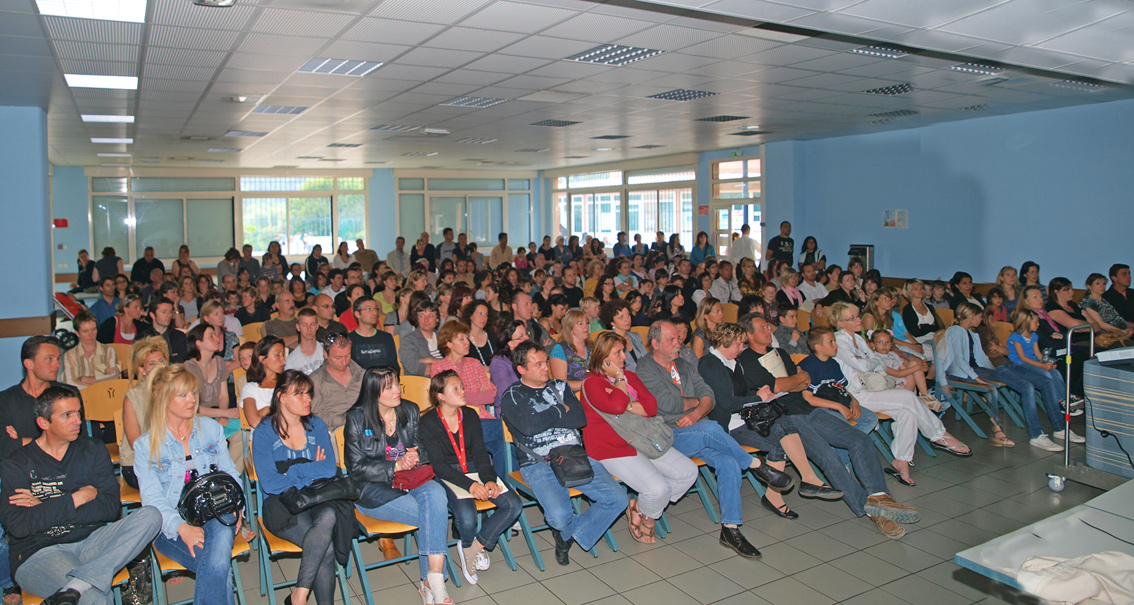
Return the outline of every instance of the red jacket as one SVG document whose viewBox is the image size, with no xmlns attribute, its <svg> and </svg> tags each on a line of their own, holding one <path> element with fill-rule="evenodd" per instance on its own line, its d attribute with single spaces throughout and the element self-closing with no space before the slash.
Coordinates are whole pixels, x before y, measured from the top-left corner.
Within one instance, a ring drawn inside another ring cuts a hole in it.
<svg viewBox="0 0 1134 605">
<path fill-rule="evenodd" d="M 624 414 L 631 397 L 612 384 L 604 377 L 589 373 L 583 384 L 582 401 L 588 424 L 582 429 L 585 447 L 589 456 L 597 460 L 633 456 L 637 454 L 637 450 L 631 446 L 615 432 L 604 418 L 594 411 L 594 407 L 608 414 Z M 638 393 L 637 401 L 650 417 L 657 414 L 657 404 L 656 400 L 634 373 L 627 371 L 625 375 L 629 386 Z"/>
</svg>

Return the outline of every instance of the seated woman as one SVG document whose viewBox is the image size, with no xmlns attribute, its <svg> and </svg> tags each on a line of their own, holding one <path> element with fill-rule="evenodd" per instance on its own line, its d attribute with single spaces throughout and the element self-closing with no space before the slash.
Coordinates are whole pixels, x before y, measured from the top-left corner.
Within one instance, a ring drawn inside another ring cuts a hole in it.
<svg viewBox="0 0 1134 605">
<path fill-rule="evenodd" d="M 247 380 L 240 393 L 241 403 L 247 421 L 253 428 L 257 427 L 261 420 L 268 414 L 272 396 L 279 375 L 283 373 L 286 363 L 285 348 L 282 340 L 273 335 L 266 335 L 256 344 L 246 376 Z"/>
<path fill-rule="evenodd" d="M 81 389 L 101 381 L 121 377 L 121 371 L 115 350 L 111 347 L 98 341 L 97 336 L 98 328 L 97 319 L 91 312 L 83 310 L 73 318 L 73 327 L 78 336 L 78 344 L 63 354 L 63 382 Z"/>
<path fill-rule="evenodd" d="M 436 373 L 431 379 L 429 391 L 429 408 L 422 412 L 419 429 L 420 443 L 433 464 L 434 471 L 444 486 L 459 538 L 458 549 L 465 577 L 472 584 L 478 583 L 478 571 L 487 571 L 490 565 L 489 551 L 495 547 L 501 535 L 515 522 L 522 510 L 522 503 L 515 493 L 507 490 L 498 479 L 485 442 L 478 412 L 468 406 L 462 380 L 455 371 L 449 369 Z M 477 532 L 477 501 L 491 501 L 496 507 Z"/>
<path fill-rule="evenodd" d="M 694 330 L 691 336 L 690 346 L 695 356 L 699 359 L 708 351 L 712 334 L 718 326 L 724 322 L 724 316 L 721 302 L 710 296 L 703 299 L 699 306 L 693 322 Z"/>
<path fill-rule="evenodd" d="M 336 560 L 343 565 L 348 563 L 349 551 L 336 553 L 336 532 L 349 532 L 353 538 L 355 527 L 353 506 L 345 501 L 322 502 L 293 516 L 281 501 L 279 495 L 289 488 L 305 489 L 316 480 L 334 477 L 338 472 L 335 449 L 325 423 L 311 412 L 310 405 L 313 392 L 313 382 L 299 370 L 288 370 L 281 375 L 273 392 L 269 413 L 254 431 L 252 450 L 260 488 L 265 496 L 262 513 L 264 524 L 268 531 L 300 547 L 302 551 L 294 588 L 286 601 L 286 605 L 304 605 L 313 592 L 316 604 L 333 604 L 335 600 Z M 343 503 L 349 514 L 344 518 L 339 502 Z M 339 527 L 339 519 L 346 520 L 346 527 Z"/>
<path fill-rule="evenodd" d="M 1067 329 L 1052 316 L 1047 307 L 1063 310 L 1055 299 L 1057 294 L 1067 295 L 1054 290 L 1050 292 L 1048 303 L 1044 303 L 1043 297 L 1045 290 L 1038 286 L 1026 286 L 1021 295 L 1020 305 L 1016 311 L 1029 310 L 1036 314 L 1041 320 L 1037 329 L 1038 343 L 1041 352 L 1040 359 L 1047 357 L 1053 358 L 1061 373 L 1066 371 L 1066 354 L 1071 353 L 1071 379 L 1070 383 L 1072 415 L 1081 415 L 1083 402 L 1083 365 L 1087 358 L 1086 343 L 1081 346 L 1068 346 Z M 1060 285 L 1060 289 L 1066 286 Z M 1069 283 L 1066 287 L 1070 289 Z"/>
<path fill-rule="evenodd" d="M 225 436 L 228 441 L 230 455 L 238 471 L 243 471 L 243 439 L 240 433 L 241 428 L 239 408 L 229 400 L 228 384 L 231 373 L 225 363 L 217 356 L 224 346 L 220 332 L 209 323 L 202 323 L 190 330 L 187 336 L 188 347 L 185 367 L 197 378 L 199 386 L 198 411 L 199 415 L 215 419 L 224 429 Z"/>
<path fill-rule="evenodd" d="M 415 329 L 401 338 L 399 345 L 399 358 L 405 373 L 409 375 L 420 376 L 428 376 L 430 372 L 430 366 L 442 357 L 438 344 L 436 331 L 439 320 L 438 308 L 433 303 L 426 300 L 415 305 L 408 319 Z"/>
<path fill-rule="evenodd" d="M 1121 317 L 1111 303 L 1102 297 L 1107 288 L 1107 278 L 1098 273 L 1092 273 L 1087 278 L 1085 284 L 1089 293 L 1080 300 L 1079 304 L 1086 319 L 1093 325 L 1097 333 L 1112 332 L 1124 339 L 1134 338 L 1134 329 L 1125 319 Z"/>
<path fill-rule="evenodd" d="M 946 339 L 947 353 L 944 357 L 947 365 L 944 369 L 947 380 L 970 382 L 987 387 L 987 392 L 982 394 L 991 409 L 990 421 L 992 426 L 991 444 L 996 447 L 1014 447 L 1014 442 L 1006 436 L 1001 427 L 999 399 L 997 389 L 988 382 L 993 381 L 1008 383 L 1013 381 L 1007 371 L 995 367 L 985 354 L 975 329 L 983 320 L 982 310 L 977 306 L 967 302 L 961 302 L 956 309 L 956 323 L 946 330 Z"/>
<path fill-rule="evenodd" d="M 460 315 L 463 322 L 469 325 L 469 336 L 470 346 L 469 357 L 476 359 L 484 368 L 488 367 L 495 352 L 495 336 L 491 329 L 491 325 L 495 316 L 486 300 L 473 300 L 464 306 Z"/>
<path fill-rule="evenodd" d="M 138 484 L 134 468 L 134 459 L 133 444 L 148 428 L 146 418 L 152 386 L 147 379 L 155 368 L 169 364 L 169 351 L 167 343 L 160 337 L 155 336 L 141 339 L 133 347 L 131 365 L 135 370 L 138 377 L 138 383 L 125 393 L 123 404 L 123 434 L 119 448 L 119 463 L 122 477 L 126 484 L 136 489 Z"/>
<path fill-rule="evenodd" d="M 1045 308 L 1051 318 L 1057 322 L 1067 332 L 1072 328 L 1088 322 L 1080 306 L 1073 301 L 1074 293 L 1071 282 L 1065 278 L 1059 277 L 1052 279 L 1048 287 L 1048 301 Z M 1075 344 L 1085 344 L 1087 332 L 1074 335 Z"/>
<path fill-rule="evenodd" d="M 230 371 L 239 366 L 234 350 L 240 345 L 240 340 L 243 336 L 243 328 L 239 321 L 233 316 L 225 313 L 221 302 L 215 299 L 210 299 L 203 302 L 200 308 L 200 317 L 190 325 L 190 329 L 202 323 L 210 325 L 217 329 L 221 336 L 222 348 L 216 353 L 227 366 Z"/>
<path fill-rule="evenodd" d="M 918 432 L 930 440 L 934 447 L 961 457 L 971 456 L 971 449 L 948 433 L 938 417 L 910 391 L 896 388 L 873 390 L 867 388 L 864 374 L 884 372 L 884 364 L 859 334 L 861 324 L 858 309 L 849 303 L 837 303 L 829 309 L 829 320 L 836 333 L 837 352 L 836 359 L 848 382 L 847 390 L 863 406 L 877 413 L 884 413 L 892 417 L 894 438 L 891 449 L 895 457 L 891 464 L 904 481 L 911 481 L 909 471 Z"/>
<path fill-rule="evenodd" d="M 570 308 L 570 302 L 567 296 L 559 291 L 554 291 L 556 292 L 548 295 L 548 316 L 539 320 L 540 324 L 553 336 L 559 336 L 564 332 L 563 319 Z"/>
<path fill-rule="evenodd" d="M 700 288 L 696 289 L 691 296 L 692 304 L 699 305 L 707 297 L 711 296 L 710 290 L 714 279 L 708 271 L 705 271 L 696 279 L 700 285 Z"/>
<path fill-rule="evenodd" d="M 637 542 L 656 543 L 655 523 L 669 504 L 681 498 L 698 478 L 697 465 L 672 446 L 659 456 L 651 459 L 627 443 L 610 425 L 605 415 L 635 414 L 646 418 L 657 415 L 657 402 L 634 373 L 624 370 L 627 341 L 623 336 L 610 332 L 599 335 L 596 340 L 581 398 L 587 420 L 583 433 L 584 444 L 590 457 L 601 462 L 608 472 L 617 477 L 638 493 L 638 499 L 630 499 L 627 514 L 630 534 Z"/>
<path fill-rule="evenodd" d="M 444 565 L 447 548 L 448 515 L 445 491 L 440 483 L 429 480 L 407 491 L 392 488 L 391 483 L 398 471 L 408 471 L 422 464 L 428 464 L 428 457 L 418 449 L 418 429 L 420 412 L 416 403 L 402 399 L 398 375 L 395 369 L 377 367 L 366 370 L 357 402 L 345 415 L 344 450 L 346 467 L 350 475 L 361 488 L 362 495 L 355 505 L 359 512 L 377 519 L 417 526 L 421 584 L 419 590 L 425 603 L 452 605 L 445 584 Z"/>
<path fill-rule="evenodd" d="M 412 331 L 412 325 L 408 320 L 410 312 L 410 306 L 411 298 L 415 291 L 412 288 L 406 287 L 397 291 L 395 297 L 395 306 L 393 310 L 386 314 L 383 323 L 383 328 L 387 333 L 401 337 Z"/>
<path fill-rule="evenodd" d="M 563 321 L 563 332 L 559 340 L 552 349 L 549 359 L 549 365 L 552 378 L 567 381 L 572 391 L 576 392 L 580 390 L 587 372 L 588 360 L 590 355 L 588 339 L 590 333 L 585 314 L 578 310 L 572 310 L 567 313 Z"/>
<path fill-rule="evenodd" d="M 698 371 L 714 393 L 715 404 L 708 417 L 721 424 L 738 443 L 767 452 L 767 464 L 781 473 L 786 467 L 785 454 L 791 459 L 802 479 L 800 494 L 816 494 L 809 496 L 835 500 L 842 497 L 842 493 L 827 486 L 815 473 L 809 462 L 797 429 L 789 423 L 775 422 L 767 438 L 748 427 L 738 414 L 741 408 L 747 404 L 773 398 L 767 386 L 759 392 L 751 390 L 744 376 L 744 372 L 736 358 L 747 346 L 747 335 L 743 327 L 735 323 L 724 323 L 711 335 L 711 349 L 699 360 Z M 764 506 L 781 517 L 791 519 L 797 518 L 798 514 L 790 510 L 779 493 L 774 488 L 767 491 L 761 502 Z"/>
<path fill-rule="evenodd" d="M 177 505 L 184 486 L 194 473 L 206 474 L 215 466 L 239 482 L 240 477 L 229 456 L 222 428 L 214 420 L 197 416 L 197 394 L 199 386 L 196 377 L 181 364 L 156 368 L 151 380 L 152 394 L 146 416 L 149 427 L 134 443 L 135 469 L 143 506 L 154 506 L 163 514 L 162 530 L 154 540 L 154 549 L 196 574 L 193 602 L 200 605 L 235 604 L 231 569 L 232 551 L 236 533 L 240 528 L 242 511 L 207 521 L 203 527 L 190 526 L 179 514 Z"/>
<path fill-rule="evenodd" d="M 1031 446 L 1054 452 L 1063 451 L 1064 447 L 1054 442 L 1043 433 L 1036 407 L 1034 394 L 1037 390 L 1042 394 L 1045 411 L 1053 427 L 1053 436 L 1057 442 L 1066 438 L 1064 431 L 1068 429 L 1061 407 L 1065 407 L 1066 384 L 1055 363 L 1045 360 L 1041 352 L 1038 331 L 1043 322 L 1036 312 L 1019 307 L 1013 314 L 1013 332 L 1008 339 L 1008 346 L 1011 372 L 1027 382 L 1033 387 L 1032 394 L 1028 396 L 1028 389 L 1021 390 Z M 1070 432 L 1069 440 L 1074 443 L 1084 443 L 1086 439 Z M 1035 286 L 1026 287 L 1023 303 L 1027 302 L 1028 290 Z M 1039 295 L 1033 291 L 1032 296 Z"/>
<path fill-rule="evenodd" d="M 780 289 L 776 294 L 776 299 L 778 303 L 790 305 L 793 308 L 798 309 L 805 301 L 805 296 L 798 288 L 800 281 L 800 275 L 796 270 L 785 264 L 781 270 L 779 278 L 781 285 Z"/>
<path fill-rule="evenodd" d="M 626 370 L 633 372 L 637 366 L 637 361 L 648 354 L 640 334 L 630 330 L 632 322 L 631 315 L 632 310 L 630 304 L 621 300 L 614 300 L 603 305 L 600 310 L 600 319 L 604 324 L 609 326 L 612 332 L 622 337 L 626 342 L 624 353 L 626 357 L 624 364 Z"/>
<path fill-rule="evenodd" d="M 827 309 L 836 303 L 842 302 L 852 304 L 860 309 L 865 306 L 867 301 L 864 295 L 857 285 L 857 277 L 849 271 L 838 273 L 838 278 L 833 287 L 829 284 L 831 291 L 825 298 L 815 302 L 815 314 L 828 313 Z"/>
<path fill-rule="evenodd" d="M 933 345 L 934 334 L 944 327 L 933 308 L 925 303 L 925 284 L 917 279 L 906 280 L 902 293 L 909 302 L 901 312 L 901 317 L 908 337 L 904 340 L 915 342 L 922 348 L 917 354 L 930 362 L 934 359 Z"/>
<path fill-rule="evenodd" d="M 142 320 L 143 312 L 141 298 L 133 293 L 123 298 L 117 307 L 117 314 L 113 317 L 104 321 L 98 327 L 96 338 L 100 343 L 107 344 L 115 343 L 122 344 L 133 344 L 143 328 L 148 325 Z"/>
<path fill-rule="evenodd" d="M 1038 264 L 1029 260 L 1022 264 L 1018 274 L 1020 281 L 1018 285 L 1018 289 L 1021 293 L 1021 299 L 1023 296 L 1023 290 L 1031 285 L 1040 288 L 1040 292 L 1045 304 L 1047 301 L 1048 292 L 1043 286 L 1040 280 L 1040 268 Z"/>
<path fill-rule="evenodd" d="M 655 301 L 660 304 L 651 320 L 656 321 L 662 319 L 668 319 L 681 312 L 684 305 L 685 301 L 681 288 L 674 285 L 666 285 L 660 293 L 655 294 Z M 653 307 L 653 301 L 650 306 Z"/>
<path fill-rule="evenodd" d="M 766 281 L 763 275 L 759 271 L 753 259 L 746 257 L 739 260 L 737 264 L 736 271 L 737 286 L 739 290 L 741 297 L 759 295 L 760 293 L 760 288 Z"/>
<path fill-rule="evenodd" d="M 1017 271 L 1014 267 L 1004 265 L 998 273 L 996 281 L 996 287 L 1000 287 L 1004 293 L 1004 301 L 1003 306 L 1009 315 L 1016 309 L 1020 292 Z"/>
<path fill-rule="evenodd" d="M 695 270 L 697 266 L 716 256 L 713 246 L 709 244 L 709 239 L 708 235 L 705 231 L 701 231 L 696 234 L 694 244 L 689 253 L 689 258 Z"/>
<path fill-rule="evenodd" d="M 967 302 L 983 309 L 985 303 L 981 296 L 973 291 L 973 283 L 971 275 L 962 271 L 957 271 L 949 281 L 950 290 L 949 301 L 951 309 L 955 310 L 961 302 Z"/>
<path fill-rule="evenodd" d="M 497 393 L 496 386 L 492 383 L 488 369 L 472 357 L 468 357 L 470 346 L 468 325 L 461 321 L 454 320 L 445 324 L 438 332 L 438 347 L 445 357 L 430 367 L 431 376 L 435 376 L 444 371 L 449 370 L 455 371 L 461 379 L 462 391 L 465 395 L 467 405 L 477 412 L 478 417 L 485 419 L 495 418 L 492 409 Z M 493 452 L 503 448 L 502 442 L 494 446 Z"/>
</svg>

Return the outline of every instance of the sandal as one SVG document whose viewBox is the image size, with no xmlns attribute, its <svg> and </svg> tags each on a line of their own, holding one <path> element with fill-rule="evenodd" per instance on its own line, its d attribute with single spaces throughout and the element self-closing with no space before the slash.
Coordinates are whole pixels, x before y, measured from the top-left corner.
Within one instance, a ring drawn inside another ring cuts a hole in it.
<svg viewBox="0 0 1134 605">
<path fill-rule="evenodd" d="M 884 472 L 894 478 L 903 485 L 912 487 L 917 485 L 912 479 L 907 479 L 901 475 L 901 474 L 898 470 L 891 467 L 884 468 Z"/>
<path fill-rule="evenodd" d="M 644 515 L 640 515 L 642 520 L 640 524 L 642 537 L 639 542 L 647 544 L 653 544 L 657 542 L 656 527 L 656 520 L 650 518 Z M 650 523 L 647 525 L 647 520 Z"/>
<path fill-rule="evenodd" d="M 627 511 L 628 527 L 631 537 L 638 542 L 643 543 L 647 543 L 644 539 L 646 535 L 642 528 L 643 524 L 642 520 L 644 516 L 638 511 L 636 500 L 631 498 Z"/>
<path fill-rule="evenodd" d="M 1010 448 L 1015 446 L 1014 441 L 1007 437 L 1003 430 L 997 426 L 993 431 L 992 435 L 989 439 L 991 444 L 995 447 L 1003 447 Z"/>
<path fill-rule="evenodd" d="M 22 593 L 18 587 L 13 586 L 8 589 L 5 589 L 3 595 L 3 605 L 20 605 L 22 602 Z"/>
<path fill-rule="evenodd" d="M 946 444 L 945 438 L 943 438 L 939 441 L 931 441 L 930 443 L 933 448 L 938 449 L 959 457 L 968 457 L 972 455 L 972 450 L 955 438 L 953 438 L 958 444 L 950 446 Z"/>
<path fill-rule="evenodd" d="M 930 395 L 926 394 L 919 396 L 919 399 L 932 411 L 936 413 L 940 412 L 942 408 L 942 402 L 938 399 Z"/>
</svg>

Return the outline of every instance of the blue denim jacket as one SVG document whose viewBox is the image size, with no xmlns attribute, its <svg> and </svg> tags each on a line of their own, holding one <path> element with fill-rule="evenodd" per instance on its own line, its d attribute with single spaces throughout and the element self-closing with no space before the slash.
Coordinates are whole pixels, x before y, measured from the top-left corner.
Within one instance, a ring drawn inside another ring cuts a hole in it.
<svg viewBox="0 0 1134 605">
<path fill-rule="evenodd" d="M 186 464 L 180 442 L 167 430 L 161 449 L 160 460 L 150 460 L 150 432 L 143 433 L 134 443 L 135 459 L 134 470 L 138 480 L 143 506 L 155 506 L 162 514 L 162 534 L 171 540 L 178 540 L 178 529 L 184 520 L 177 511 L 177 503 L 185 483 Z M 240 482 L 240 477 L 229 454 L 223 427 L 213 419 L 205 417 L 197 417 L 189 442 L 189 447 L 195 466 L 200 473 L 207 472 L 214 463 L 219 470 L 226 472 Z"/>
</svg>

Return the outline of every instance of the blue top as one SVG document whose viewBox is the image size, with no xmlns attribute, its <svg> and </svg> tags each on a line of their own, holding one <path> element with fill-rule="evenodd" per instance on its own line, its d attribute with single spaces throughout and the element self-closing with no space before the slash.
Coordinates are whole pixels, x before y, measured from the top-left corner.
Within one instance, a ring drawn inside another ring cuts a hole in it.
<svg viewBox="0 0 1134 605">
<path fill-rule="evenodd" d="M 261 488 L 268 495 L 279 494 L 291 487 L 304 488 L 317 479 L 333 477 L 338 472 L 335 450 L 326 425 L 318 416 L 311 416 L 311 426 L 307 431 L 307 443 L 302 450 L 293 450 L 281 440 L 269 416 L 259 423 L 252 435 L 252 446 L 253 462 Z M 325 459 L 315 462 L 317 450 L 323 448 Z"/>
<path fill-rule="evenodd" d="M 1026 339 L 1017 332 L 1013 332 L 1009 337 L 1007 342 L 1008 354 L 1010 361 L 1019 364 L 1024 364 L 1023 360 L 1019 357 L 1014 344 L 1020 344 L 1024 351 L 1026 357 L 1034 361 L 1039 361 L 1035 355 L 1035 345 L 1038 341 L 1038 334 L 1033 332 L 1030 338 Z"/>
<path fill-rule="evenodd" d="M 893 324 L 891 329 L 892 335 L 894 339 L 908 342 L 914 339 L 907 338 L 907 329 L 905 325 L 900 311 L 896 309 L 892 311 Z"/>
<path fill-rule="evenodd" d="M 95 316 L 99 325 L 117 314 L 117 307 L 121 300 L 116 295 L 112 303 L 107 303 L 104 298 L 100 295 L 97 301 L 88 308 Z"/>
<path fill-rule="evenodd" d="M 716 254 L 711 245 L 707 245 L 703 248 L 695 245 L 691 247 L 689 258 L 694 267 L 710 258 L 715 258 Z"/>
<path fill-rule="evenodd" d="M 809 387 L 812 392 L 816 391 L 822 384 L 829 382 L 839 384 L 845 387 L 847 383 L 847 380 L 835 358 L 830 358 L 826 361 L 820 361 L 813 353 L 799 362 L 798 368 L 808 373 L 811 379 L 811 383 Z"/>
<path fill-rule="evenodd" d="M 567 380 L 582 380 L 586 378 L 587 371 L 587 361 L 589 358 L 589 349 L 585 351 L 588 354 L 584 357 L 580 357 L 572 348 L 561 343 L 557 343 L 553 348 L 549 359 L 557 359 L 566 361 L 568 365 L 567 374 Z"/>
<path fill-rule="evenodd" d="M 613 255 L 616 257 L 620 256 L 624 256 L 628 257 L 632 255 L 631 247 L 627 244 L 619 242 L 614 245 L 613 250 Z"/>
</svg>

